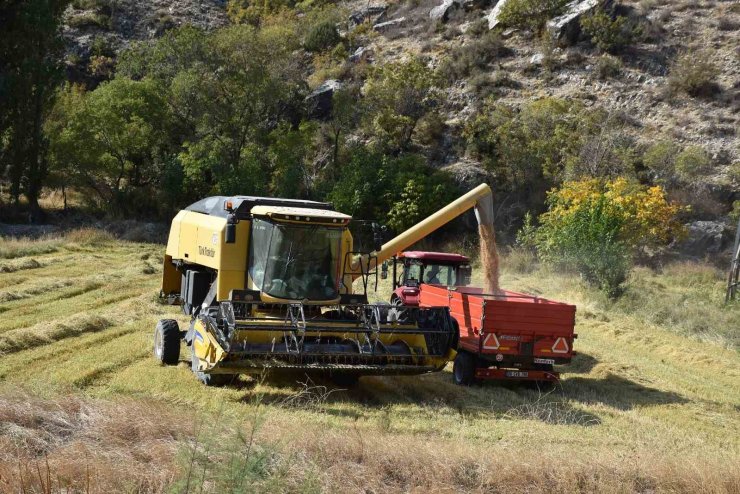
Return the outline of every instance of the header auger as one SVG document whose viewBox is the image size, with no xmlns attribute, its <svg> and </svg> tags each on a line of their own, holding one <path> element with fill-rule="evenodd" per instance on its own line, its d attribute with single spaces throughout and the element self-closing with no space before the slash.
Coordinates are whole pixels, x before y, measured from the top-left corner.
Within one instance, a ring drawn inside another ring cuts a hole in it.
<svg viewBox="0 0 740 494">
<path fill-rule="evenodd" d="M 166 249 L 161 296 L 172 304 L 179 304 L 191 320 L 188 330 L 181 333 L 175 320 L 160 320 L 155 333 L 155 356 L 167 365 L 178 363 L 181 337 L 191 349 L 193 370 L 205 384 L 220 384 L 238 374 L 258 373 L 265 369 L 298 369 L 328 373 L 346 383 L 364 374 L 416 374 L 440 370 L 456 355 L 458 328 L 447 307 L 415 308 L 400 312 L 386 304 L 368 304 L 366 290 L 369 276 L 377 276 L 378 265 L 473 207 L 479 221 L 492 222 L 492 200 L 489 185 L 481 185 L 371 252 L 355 252 L 349 226 L 351 217 L 334 210 L 331 204 L 311 201 L 242 196 L 206 198 L 179 212 L 173 220 Z M 353 281 L 362 277 L 364 293 L 353 293 Z"/>
</svg>

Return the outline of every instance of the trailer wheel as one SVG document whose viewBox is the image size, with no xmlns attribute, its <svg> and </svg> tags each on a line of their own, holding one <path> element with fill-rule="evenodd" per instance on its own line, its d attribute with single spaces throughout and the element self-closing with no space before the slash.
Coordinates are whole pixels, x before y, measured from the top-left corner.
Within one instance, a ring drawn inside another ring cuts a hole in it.
<svg viewBox="0 0 740 494">
<path fill-rule="evenodd" d="M 155 329 L 154 338 L 154 356 L 164 365 L 177 365 L 179 361 L 180 347 L 180 331 L 177 321 L 170 319 L 163 319 L 158 322 Z"/>
<path fill-rule="evenodd" d="M 459 351 L 455 359 L 453 365 L 453 379 L 456 385 L 470 385 L 475 381 L 476 361 L 476 357 L 471 353 L 464 351 Z"/>
<path fill-rule="evenodd" d="M 195 354 L 194 346 L 191 344 L 191 369 L 199 381 L 207 386 L 212 386 L 217 387 L 229 384 L 233 381 L 235 375 L 229 374 L 213 374 L 205 373 L 199 370 L 198 371 L 199 363 L 199 359 Z"/>
</svg>

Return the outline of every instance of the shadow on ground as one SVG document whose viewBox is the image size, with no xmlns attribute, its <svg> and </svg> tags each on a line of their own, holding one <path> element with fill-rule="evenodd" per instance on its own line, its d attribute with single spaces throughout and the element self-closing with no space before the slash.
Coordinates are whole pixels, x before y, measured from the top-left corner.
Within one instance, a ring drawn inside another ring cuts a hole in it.
<svg viewBox="0 0 740 494">
<path fill-rule="evenodd" d="M 352 419 L 360 418 L 368 414 L 380 413 L 389 407 L 404 406 L 407 414 L 423 416 L 434 414 L 458 415 L 470 419 L 531 419 L 553 424 L 591 426 L 601 424 L 601 418 L 583 409 L 581 405 L 603 404 L 620 410 L 628 410 L 638 407 L 679 403 L 686 403 L 686 399 L 675 393 L 658 390 L 614 374 L 598 377 L 577 376 L 564 379 L 552 390 L 546 391 L 522 384 L 502 385 L 491 381 L 468 387 L 454 385 L 448 371 L 422 376 L 363 377 L 356 386 L 344 388 L 334 385 L 328 378 L 299 372 L 281 373 L 264 378 L 240 378 L 231 385 L 244 392 L 239 401 L 252 404 L 256 399 L 261 403 L 273 406 L 320 408 L 324 413 Z M 575 373 L 587 374 L 598 360 L 586 354 L 581 354 L 574 361 Z"/>
</svg>

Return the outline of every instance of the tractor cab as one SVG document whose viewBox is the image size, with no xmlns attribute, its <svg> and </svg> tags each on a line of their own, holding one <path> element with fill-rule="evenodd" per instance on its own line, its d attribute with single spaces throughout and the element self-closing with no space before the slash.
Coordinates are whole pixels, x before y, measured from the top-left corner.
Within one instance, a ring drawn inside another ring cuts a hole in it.
<svg viewBox="0 0 740 494">
<path fill-rule="evenodd" d="M 391 303 L 395 305 L 407 305 L 414 306 L 418 305 L 419 290 L 420 284 L 429 284 L 445 286 L 466 286 L 470 284 L 471 273 L 470 258 L 459 254 L 450 253 L 415 251 L 406 251 L 395 257 L 390 261 L 392 268 L 393 292 Z M 387 274 L 387 266 L 382 270 Z"/>
</svg>

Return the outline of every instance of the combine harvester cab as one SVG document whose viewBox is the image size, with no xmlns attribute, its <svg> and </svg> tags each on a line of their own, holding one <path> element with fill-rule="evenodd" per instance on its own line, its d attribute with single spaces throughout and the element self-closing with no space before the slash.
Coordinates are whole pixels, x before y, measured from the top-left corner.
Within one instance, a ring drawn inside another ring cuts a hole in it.
<svg viewBox="0 0 740 494">
<path fill-rule="evenodd" d="M 166 250 L 161 296 L 168 302 L 181 305 L 183 312 L 192 318 L 187 330 L 181 332 L 175 320 L 161 320 L 155 331 L 154 354 L 163 364 L 178 364 L 181 338 L 190 346 L 193 372 L 206 384 L 224 384 L 236 375 L 260 373 L 267 369 L 297 369 L 328 374 L 342 384 L 350 384 L 363 374 L 417 374 L 441 370 L 456 354 L 458 331 L 447 306 L 414 308 L 401 312 L 385 304 L 367 304 L 367 288 L 381 263 L 471 208 L 487 208 L 477 216 L 492 217 L 491 190 L 485 183 L 383 245 L 377 238 L 374 252 L 360 252 L 353 250 L 353 239 L 348 227 L 351 217 L 333 210 L 331 203 L 241 196 L 207 198 L 179 212 L 173 221 Z M 363 293 L 353 293 L 354 280 L 362 279 Z"/>
<path fill-rule="evenodd" d="M 559 380 L 559 374 L 552 369 L 555 364 L 568 364 L 575 353 L 573 349 L 576 306 L 511 291 L 503 291 L 498 294 L 485 294 L 481 288 L 469 287 L 451 287 L 423 284 L 420 291 L 420 307 L 447 306 L 460 328 L 459 346 L 453 369 L 454 382 L 465 386 L 479 379 L 526 381 L 549 383 Z"/>
</svg>

